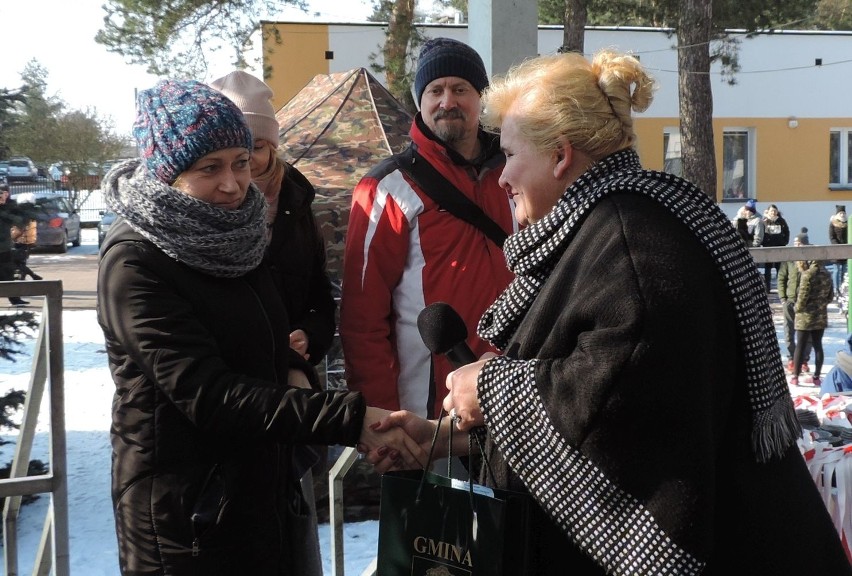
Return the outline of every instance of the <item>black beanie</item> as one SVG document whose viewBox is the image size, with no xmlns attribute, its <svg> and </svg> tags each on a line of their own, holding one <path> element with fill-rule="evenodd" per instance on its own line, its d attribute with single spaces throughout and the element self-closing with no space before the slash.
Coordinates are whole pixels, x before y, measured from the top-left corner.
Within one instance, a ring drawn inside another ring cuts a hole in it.
<svg viewBox="0 0 852 576">
<path fill-rule="evenodd" d="M 846 212 L 845 205 L 837 205 L 835 206 L 836 210 L 836 213 L 842 212 Z"/>
<path fill-rule="evenodd" d="M 419 55 L 415 81 L 416 102 L 419 107 L 426 86 L 431 82 L 439 78 L 451 76 L 463 78 L 469 82 L 480 93 L 487 87 L 489 83 L 483 60 L 476 51 L 464 43 L 448 38 L 439 37 L 428 40 L 422 47 Z"/>
</svg>

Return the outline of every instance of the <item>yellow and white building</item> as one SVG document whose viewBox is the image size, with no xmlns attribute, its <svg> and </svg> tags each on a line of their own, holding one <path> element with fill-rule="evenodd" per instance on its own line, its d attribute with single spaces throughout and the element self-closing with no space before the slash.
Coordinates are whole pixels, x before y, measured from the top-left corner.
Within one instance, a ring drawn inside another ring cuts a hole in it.
<svg viewBox="0 0 852 576">
<path fill-rule="evenodd" d="M 828 244 L 828 220 L 839 203 L 852 210 L 852 32 L 785 31 L 739 37 L 739 71 L 734 76 L 735 84 L 728 84 L 717 63 L 712 67 L 713 120 L 718 178 L 716 197 L 723 210 L 732 216 L 747 198 L 756 198 L 760 212 L 770 204 L 776 204 L 789 224 L 792 236 L 806 225 L 812 244 Z M 371 66 L 371 56 L 381 62 L 380 48 L 385 38 L 385 24 L 262 22 L 263 69 L 276 97 L 276 109 L 281 107 L 316 75 Z M 605 47 L 635 53 L 660 85 L 650 109 L 637 117 L 638 149 L 646 168 L 679 170 L 679 118 L 676 37 L 663 29 L 590 27 L 586 29 L 585 49 L 588 54 Z M 562 42 L 562 27 L 540 26 L 538 30 L 538 53 L 554 53 Z M 422 30 L 427 36 L 445 36 L 468 42 L 467 25 L 423 25 Z"/>
</svg>

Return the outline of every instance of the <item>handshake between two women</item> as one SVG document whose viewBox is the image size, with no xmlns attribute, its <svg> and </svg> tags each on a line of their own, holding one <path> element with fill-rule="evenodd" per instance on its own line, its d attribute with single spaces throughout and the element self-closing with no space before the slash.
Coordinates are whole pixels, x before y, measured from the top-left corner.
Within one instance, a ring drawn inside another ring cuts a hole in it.
<svg viewBox="0 0 852 576">
<path fill-rule="evenodd" d="M 482 366 L 494 354 L 490 354 L 478 361 L 461 367 L 448 375 L 447 380 L 448 393 L 443 402 L 443 409 L 452 416 L 437 420 L 429 420 L 406 410 L 391 411 L 368 407 L 357 448 L 374 467 L 378 473 L 394 470 L 427 468 L 431 451 L 432 460 L 448 456 L 451 426 L 455 425 L 457 430 L 467 433 L 473 428 L 484 424 L 476 391 L 477 379 Z M 456 456 L 469 453 L 469 442 L 466 434 L 454 434 L 452 451 Z M 440 430 L 435 434 L 440 421 Z"/>
</svg>

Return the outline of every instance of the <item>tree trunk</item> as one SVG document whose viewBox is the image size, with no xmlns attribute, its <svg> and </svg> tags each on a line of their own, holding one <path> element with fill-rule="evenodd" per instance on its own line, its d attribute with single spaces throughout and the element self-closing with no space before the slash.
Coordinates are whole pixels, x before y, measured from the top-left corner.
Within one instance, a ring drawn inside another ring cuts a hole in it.
<svg viewBox="0 0 852 576">
<path fill-rule="evenodd" d="M 415 0 L 394 0 L 393 8 L 383 49 L 386 83 L 389 91 L 401 102 L 411 102 L 410 87 L 406 79 L 406 66 L 409 44 L 412 34 Z"/>
<path fill-rule="evenodd" d="M 584 49 L 584 29 L 587 22 L 588 16 L 585 0 L 565 0 L 565 7 L 563 25 L 563 44 L 558 51 L 563 52 L 576 52 L 583 53 Z"/>
<path fill-rule="evenodd" d="M 680 128 L 683 176 L 695 184 L 715 200 L 717 196 L 717 183 L 712 116 L 713 108 L 710 75 L 710 51 L 709 46 L 712 17 L 712 0 L 680 0 L 680 11 L 678 25 L 678 79 L 680 114 Z"/>
</svg>

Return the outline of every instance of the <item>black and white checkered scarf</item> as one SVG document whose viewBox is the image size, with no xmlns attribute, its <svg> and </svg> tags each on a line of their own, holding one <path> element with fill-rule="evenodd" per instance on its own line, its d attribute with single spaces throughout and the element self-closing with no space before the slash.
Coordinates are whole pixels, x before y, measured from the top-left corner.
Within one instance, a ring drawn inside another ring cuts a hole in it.
<svg viewBox="0 0 852 576">
<path fill-rule="evenodd" d="M 264 197 L 255 185 L 251 184 L 245 200 L 237 210 L 225 210 L 190 196 L 162 182 L 149 173 L 138 159 L 126 161 L 114 167 L 104 178 L 103 191 L 107 205 L 118 215 L 126 220 L 134 230 L 149 240 L 169 256 L 201 272 L 218 277 L 238 277 L 257 267 L 262 260 L 267 243 L 265 222 L 267 207 Z"/>
<path fill-rule="evenodd" d="M 599 201 L 612 192 L 640 194 L 659 202 L 689 227 L 716 262 L 732 295 L 739 324 L 739 330 L 745 350 L 750 405 L 753 418 L 752 441 L 757 461 L 765 461 L 774 456 L 780 456 L 799 436 L 799 429 L 780 359 L 780 352 L 763 281 L 750 254 L 724 214 L 710 198 L 691 183 L 667 173 L 642 170 L 636 151 L 628 149 L 611 155 L 595 164 L 568 188 L 554 209 L 541 220 L 509 238 L 504 247 L 507 262 L 517 277 L 498 299 L 484 314 L 478 326 L 479 335 L 501 349 L 505 348 L 561 255 L 576 233 L 580 223 Z"/>
<path fill-rule="evenodd" d="M 480 319 L 478 334 L 502 350 L 506 348 L 559 259 L 596 203 L 612 193 L 640 194 L 657 201 L 689 227 L 716 262 L 733 298 L 746 363 L 748 394 L 752 418 L 752 446 L 757 462 L 782 455 L 799 437 L 800 429 L 789 393 L 764 284 L 747 249 L 719 207 L 693 184 L 669 174 L 642 170 L 636 151 L 628 148 L 599 161 L 570 186 L 554 209 L 543 219 L 507 239 L 504 249 L 508 264 L 517 277 Z M 480 374 L 480 400 L 495 443 L 502 448 L 507 461 L 565 533 L 612 575 L 698 575 L 705 563 L 687 552 L 671 539 L 642 504 L 619 487 L 557 432 L 535 390 L 535 360 L 523 361 L 500 356 L 486 363 Z M 528 439 L 532 429 L 541 450 L 518 450 Z M 527 421 L 528 426 L 501 425 L 505 422 Z M 560 458 L 541 458 L 542 454 L 560 453 Z"/>
</svg>

